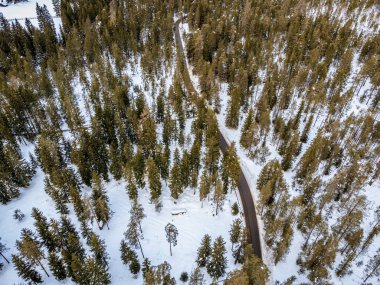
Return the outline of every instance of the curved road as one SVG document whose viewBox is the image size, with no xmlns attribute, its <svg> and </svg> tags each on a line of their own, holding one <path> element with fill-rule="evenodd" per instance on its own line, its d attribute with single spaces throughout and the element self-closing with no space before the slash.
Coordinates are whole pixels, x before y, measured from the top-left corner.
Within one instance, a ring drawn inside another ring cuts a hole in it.
<svg viewBox="0 0 380 285">
<path fill-rule="evenodd" d="M 245 176 L 240 166 L 240 173 L 239 184 L 238 188 L 242 202 L 245 220 L 249 235 L 249 242 L 252 244 L 255 255 L 262 259 L 261 245 L 258 225 L 255 207 L 250 189 Z M 177 60 L 181 60 L 182 66 L 183 67 L 182 72 L 183 77 L 186 87 L 192 96 L 197 96 L 197 92 L 192 83 L 189 73 L 187 65 L 182 41 L 179 29 L 180 20 L 177 20 L 174 25 L 176 42 L 179 50 L 180 56 Z M 228 144 L 223 135 L 219 129 L 220 141 L 220 148 L 223 153 L 227 150 Z"/>
</svg>

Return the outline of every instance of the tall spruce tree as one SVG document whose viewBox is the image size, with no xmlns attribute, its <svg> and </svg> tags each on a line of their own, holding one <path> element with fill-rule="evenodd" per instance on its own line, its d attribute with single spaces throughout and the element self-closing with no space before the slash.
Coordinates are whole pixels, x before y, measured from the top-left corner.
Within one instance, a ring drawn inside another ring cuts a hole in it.
<svg viewBox="0 0 380 285">
<path fill-rule="evenodd" d="M 211 245 L 211 236 L 207 234 L 202 238 L 201 244 L 197 251 L 197 256 L 196 263 L 197 263 L 199 267 L 204 267 L 208 264 L 212 250 Z"/>
<path fill-rule="evenodd" d="M 227 260 L 225 256 L 226 252 L 225 246 L 225 242 L 221 236 L 218 236 L 213 244 L 213 248 L 210 256 L 210 260 L 208 264 L 207 265 L 207 271 L 210 276 L 215 280 L 216 280 L 225 275 L 227 266 Z"/>
<path fill-rule="evenodd" d="M 92 181 L 93 181 L 92 186 L 92 194 L 91 196 L 93 212 L 94 212 L 96 220 L 100 223 L 101 221 L 101 230 L 106 224 L 108 229 L 109 229 L 108 222 L 110 220 L 111 216 L 111 211 L 109 207 L 109 199 L 107 195 L 103 185 L 102 180 L 99 175 L 97 175 L 94 171 Z"/>
<path fill-rule="evenodd" d="M 15 267 L 19 276 L 28 282 L 29 281 L 35 284 L 42 283 L 43 281 L 41 275 L 33 268 L 33 264 L 30 262 L 25 261 L 21 256 L 17 255 L 12 255 L 12 260 Z"/>
</svg>

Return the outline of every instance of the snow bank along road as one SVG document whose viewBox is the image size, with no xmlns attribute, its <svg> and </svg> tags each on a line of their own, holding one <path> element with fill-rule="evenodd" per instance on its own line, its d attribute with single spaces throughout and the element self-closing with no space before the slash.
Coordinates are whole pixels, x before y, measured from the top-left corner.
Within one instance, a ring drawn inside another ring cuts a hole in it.
<svg viewBox="0 0 380 285">
<path fill-rule="evenodd" d="M 254 254 L 260 258 L 262 258 L 260 238 L 258 225 L 255 207 L 250 189 L 245 176 L 240 166 L 240 173 L 239 184 L 238 188 L 240 195 L 242 201 L 246 225 L 248 229 L 249 237 L 249 242 L 253 245 Z M 175 37 L 179 52 L 179 56 L 178 59 L 182 61 L 182 65 L 183 69 L 182 73 L 185 85 L 192 97 L 198 94 L 192 83 L 189 73 L 187 65 L 184 51 L 181 37 L 179 29 L 180 19 L 174 23 Z M 219 129 L 220 141 L 219 139 L 220 148 L 223 153 L 227 150 L 228 144 L 223 135 Z"/>
</svg>

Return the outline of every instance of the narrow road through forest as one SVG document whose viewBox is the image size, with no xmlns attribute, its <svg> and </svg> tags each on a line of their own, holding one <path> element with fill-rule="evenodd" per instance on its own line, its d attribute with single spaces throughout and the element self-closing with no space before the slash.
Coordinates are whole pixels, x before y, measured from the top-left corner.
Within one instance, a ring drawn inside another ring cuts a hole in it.
<svg viewBox="0 0 380 285">
<path fill-rule="evenodd" d="M 245 176 L 240 166 L 240 173 L 239 184 L 238 188 L 242 202 L 245 220 L 249 235 L 249 242 L 252 244 L 255 255 L 262 259 L 261 244 L 256 212 L 254 203 L 250 189 Z M 174 27 L 175 37 L 179 52 L 178 60 L 181 60 L 182 66 L 183 67 L 182 74 L 184 78 L 184 82 L 189 93 L 193 96 L 198 96 L 197 92 L 193 85 L 192 81 L 190 77 L 184 51 L 183 44 L 180 33 L 179 29 L 180 19 L 175 22 Z M 228 144 L 223 135 L 219 130 L 220 139 L 219 143 L 221 151 L 224 153 L 228 149 Z"/>
</svg>

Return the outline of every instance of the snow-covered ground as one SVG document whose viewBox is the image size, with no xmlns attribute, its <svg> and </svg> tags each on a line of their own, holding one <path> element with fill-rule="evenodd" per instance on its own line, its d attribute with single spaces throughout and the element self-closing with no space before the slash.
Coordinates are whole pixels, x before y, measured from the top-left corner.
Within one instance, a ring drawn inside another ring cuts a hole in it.
<svg viewBox="0 0 380 285">
<path fill-rule="evenodd" d="M 46 5 L 50 13 L 57 29 L 61 23 L 61 19 L 56 17 L 54 10 L 53 5 L 51 0 L 30 0 L 27 2 L 20 2 L 16 4 L 10 4 L 6 7 L 0 7 L 0 13 L 2 13 L 5 18 L 12 22 L 16 18 L 23 26 L 25 18 L 30 18 L 32 24 L 38 27 L 38 23 L 37 18 L 36 7 L 37 2 L 41 6 Z"/>
</svg>

